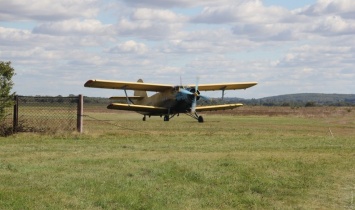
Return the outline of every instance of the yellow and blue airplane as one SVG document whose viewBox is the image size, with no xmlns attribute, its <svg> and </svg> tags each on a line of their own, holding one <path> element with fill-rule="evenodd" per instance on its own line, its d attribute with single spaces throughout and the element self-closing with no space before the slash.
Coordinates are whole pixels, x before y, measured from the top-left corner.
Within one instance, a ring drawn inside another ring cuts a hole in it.
<svg viewBox="0 0 355 210">
<path fill-rule="evenodd" d="M 143 121 L 145 121 L 147 116 L 164 116 L 164 121 L 168 121 L 175 116 L 184 113 L 201 122 L 204 122 L 203 117 L 197 112 L 233 109 L 244 105 L 239 103 L 235 104 L 214 105 L 206 106 L 197 106 L 197 101 L 203 98 L 207 98 L 207 97 L 200 95 L 200 91 L 214 91 L 218 90 L 222 91 L 222 100 L 226 90 L 246 89 L 257 84 L 257 82 L 244 82 L 230 83 L 208 84 L 198 84 L 198 82 L 194 85 L 178 86 L 162 84 L 144 83 L 142 79 L 140 79 L 136 82 L 113 81 L 105 80 L 89 80 L 85 83 L 84 87 L 115 89 L 121 89 L 125 91 L 125 96 L 121 96 L 111 97 L 111 99 L 125 99 L 128 103 L 112 103 L 106 107 L 112 109 L 134 111 L 143 115 Z M 127 96 L 127 90 L 134 90 L 134 96 Z M 158 92 L 152 96 L 148 96 L 147 91 Z"/>
</svg>

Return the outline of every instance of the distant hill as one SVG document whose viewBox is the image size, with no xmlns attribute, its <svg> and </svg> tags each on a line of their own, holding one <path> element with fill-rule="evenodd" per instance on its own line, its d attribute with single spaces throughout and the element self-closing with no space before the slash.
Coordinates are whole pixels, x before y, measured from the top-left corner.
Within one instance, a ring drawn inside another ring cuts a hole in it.
<svg viewBox="0 0 355 210">
<path fill-rule="evenodd" d="M 230 101 L 239 101 L 249 105 L 253 105 L 276 106 L 314 106 L 323 105 L 344 106 L 351 105 L 351 106 L 355 105 L 355 94 L 332 94 L 310 93 L 301 93 L 297 94 L 291 94 L 275 96 L 261 98 L 259 99 L 240 99 L 234 98 L 236 99 L 229 98 L 225 100 Z"/>
</svg>

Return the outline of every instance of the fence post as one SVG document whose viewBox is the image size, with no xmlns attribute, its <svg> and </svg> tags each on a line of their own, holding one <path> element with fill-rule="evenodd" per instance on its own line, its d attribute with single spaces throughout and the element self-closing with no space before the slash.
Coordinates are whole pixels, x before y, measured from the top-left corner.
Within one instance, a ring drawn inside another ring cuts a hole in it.
<svg viewBox="0 0 355 210">
<path fill-rule="evenodd" d="M 18 97 L 16 94 L 14 97 L 14 103 L 13 118 L 13 131 L 14 133 L 17 132 L 18 128 Z"/>
<path fill-rule="evenodd" d="M 83 132 L 83 95 L 80 94 L 78 97 L 77 114 L 77 130 L 80 134 L 81 133 Z"/>
</svg>

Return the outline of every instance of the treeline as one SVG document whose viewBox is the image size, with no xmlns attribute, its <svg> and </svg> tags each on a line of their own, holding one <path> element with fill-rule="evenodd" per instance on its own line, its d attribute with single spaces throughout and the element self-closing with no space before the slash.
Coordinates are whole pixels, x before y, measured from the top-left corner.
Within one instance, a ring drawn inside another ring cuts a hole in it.
<svg viewBox="0 0 355 210">
<path fill-rule="evenodd" d="M 239 102 L 243 103 L 247 105 L 274 106 L 279 106 L 302 107 L 326 106 L 355 106 L 355 94 L 330 94 L 308 93 L 304 93 L 300 94 L 291 94 L 276 96 L 268 97 L 257 99 L 236 99 L 234 98 L 226 99 L 230 102 Z"/>
<path fill-rule="evenodd" d="M 210 100 L 201 100 L 197 103 L 200 105 L 213 105 L 229 103 L 243 103 L 244 105 L 257 106 L 278 106 L 301 107 L 328 106 L 355 106 L 355 94 L 329 94 L 307 93 L 302 94 L 292 94 L 276 96 L 262 98 L 258 99 L 228 98 L 224 98 L 224 101 L 220 98 L 214 98 Z M 77 95 L 70 94 L 69 96 L 63 96 L 59 95 L 54 97 L 46 96 L 39 96 L 39 95 L 27 98 L 28 102 L 51 102 L 56 103 L 67 102 L 69 97 L 69 102 L 76 102 L 77 98 Z M 108 104 L 114 102 L 108 98 L 98 97 L 90 97 L 84 96 L 84 104 Z M 126 103 L 126 100 L 123 100 L 122 103 Z"/>
<path fill-rule="evenodd" d="M 39 95 L 31 96 L 17 96 L 21 98 L 21 102 L 24 103 L 68 103 L 66 102 L 73 103 L 77 103 L 78 101 L 78 95 L 71 94 L 68 96 L 64 96 L 60 95 L 54 96 L 43 96 Z M 111 102 L 112 101 L 108 98 L 96 97 L 88 97 L 84 96 L 84 103 L 89 104 L 107 104 Z"/>
</svg>

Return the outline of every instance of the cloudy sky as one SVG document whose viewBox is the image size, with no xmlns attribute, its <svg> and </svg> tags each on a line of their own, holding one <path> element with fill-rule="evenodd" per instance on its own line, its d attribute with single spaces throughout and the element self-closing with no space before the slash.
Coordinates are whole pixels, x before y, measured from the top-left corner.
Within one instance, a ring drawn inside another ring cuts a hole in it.
<svg viewBox="0 0 355 210">
<path fill-rule="evenodd" d="M 299 0 L 295 1 L 275 0 L 91 0 L 0 0 L 0 61 L 11 61 L 16 72 L 14 90 L 21 95 L 55 95 L 83 94 L 87 96 L 103 96 L 120 95 L 117 90 L 84 88 L 83 84 L 89 79 L 102 79 L 126 81 L 135 81 L 140 78 L 149 83 L 178 84 L 193 84 L 198 76 L 201 83 L 239 82 L 258 81 L 258 85 L 250 89 L 226 92 L 228 97 L 258 98 L 291 93 L 355 93 L 355 0 Z"/>
</svg>

